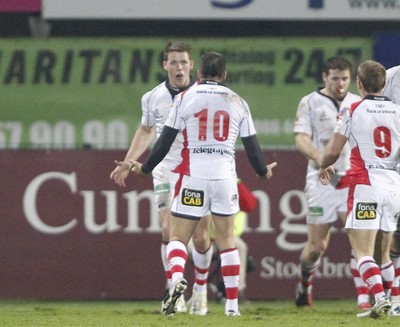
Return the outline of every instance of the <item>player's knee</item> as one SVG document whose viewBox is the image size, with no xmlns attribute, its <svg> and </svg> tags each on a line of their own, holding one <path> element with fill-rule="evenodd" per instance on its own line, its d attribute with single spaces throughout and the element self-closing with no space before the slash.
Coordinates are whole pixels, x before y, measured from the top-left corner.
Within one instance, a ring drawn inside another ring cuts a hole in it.
<svg viewBox="0 0 400 327">
<path fill-rule="evenodd" d="M 326 250 L 326 246 L 322 243 L 315 243 L 317 244 L 312 244 L 309 249 L 308 254 L 309 259 L 314 262 L 318 260 Z"/>
<path fill-rule="evenodd" d="M 193 235 L 193 244 L 197 251 L 201 253 L 203 253 L 207 251 L 210 247 L 210 239 L 206 237 L 194 237 Z"/>
</svg>

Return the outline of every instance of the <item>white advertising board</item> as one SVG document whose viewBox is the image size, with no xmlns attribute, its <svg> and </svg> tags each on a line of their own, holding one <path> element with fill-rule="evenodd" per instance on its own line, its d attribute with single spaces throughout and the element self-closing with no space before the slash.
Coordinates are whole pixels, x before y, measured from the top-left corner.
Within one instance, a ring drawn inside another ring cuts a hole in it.
<svg viewBox="0 0 400 327">
<path fill-rule="evenodd" d="M 47 19 L 164 19 L 169 20 L 173 19 L 250 20 L 350 20 L 400 20 L 400 0 L 111 0 L 43 0 L 42 16 Z"/>
</svg>

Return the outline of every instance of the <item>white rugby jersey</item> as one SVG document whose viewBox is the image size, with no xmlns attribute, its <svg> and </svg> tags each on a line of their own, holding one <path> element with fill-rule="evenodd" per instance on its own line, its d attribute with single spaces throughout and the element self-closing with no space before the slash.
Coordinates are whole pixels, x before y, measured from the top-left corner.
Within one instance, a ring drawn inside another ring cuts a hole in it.
<svg viewBox="0 0 400 327">
<path fill-rule="evenodd" d="M 312 143 L 322 154 L 331 137 L 336 124 L 339 107 L 336 101 L 332 97 L 322 94 L 318 89 L 302 98 L 298 106 L 294 128 L 294 133 L 305 133 L 311 136 Z M 334 165 L 336 173 L 336 175 L 343 176 L 350 167 L 349 157 L 350 155 L 348 144 L 346 144 L 342 151 L 340 156 Z M 342 102 L 341 106 L 345 106 L 362 99 L 358 95 L 348 92 Z M 318 174 L 319 169 L 313 160 L 309 160 L 307 172 L 307 176 L 310 176 Z"/>
<path fill-rule="evenodd" d="M 256 133 L 251 114 L 247 103 L 237 94 L 222 84 L 211 81 L 205 81 L 196 86 L 189 89 L 176 96 L 173 109 L 165 124 L 175 129 L 181 130 L 184 137 L 183 161 L 179 167 L 179 172 L 196 178 L 212 180 L 229 178 L 236 175 L 235 156 L 235 144 L 238 136 L 247 137 Z"/>
<path fill-rule="evenodd" d="M 394 102 L 399 105 L 400 105 L 400 65 L 391 68 L 386 71 L 386 83 L 382 93 L 384 95 L 391 99 Z"/>
<path fill-rule="evenodd" d="M 386 185 L 386 188 L 391 185 L 395 188 L 400 188 L 400 177 L 395 170 L 400 154 L 400 106 L 395 104 L 384 96 L 366 96 L 363 100 L 353 104 L 348 108 L 341 109 L 335 131 L 347 137 L 351 150 L 351 166 L 350 175 L 357 175 L 357 181 L 370 185 Z"/>
<path fill-rule="evenodd" d="M 142 96 L 142 112 L 141 125 L 151 127 L 156 126 L 157 139 L 161 133 L 162 129 L 172 107 L 173 103 L 173 99 L 170 92 L 167 87 L 165 81 L 164 81 L 153 89 Z M 170 150 L 162 162 L 173 170 L 182 160 L 181 154 L 183 138 L 179 132 Z"/>
</svg>

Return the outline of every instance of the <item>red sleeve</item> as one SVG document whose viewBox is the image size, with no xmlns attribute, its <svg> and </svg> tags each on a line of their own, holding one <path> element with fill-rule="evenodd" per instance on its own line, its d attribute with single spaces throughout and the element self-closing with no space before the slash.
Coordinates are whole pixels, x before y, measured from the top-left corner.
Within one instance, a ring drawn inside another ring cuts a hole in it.
<svg viewBox="0 0 400 327">
<path fill-rule="evenodd" d="M 356 109 L 364 100 L 360 100 L 360 101 L 355 102 L 351 104 L 350 109 L 350 115 L 354 114 L 353 113 Z"/>
<path fill-rule="evenodd" d="M 257 199 L 254 195 L 247 187 L 245 184 L 239 181 L 238 184 L 239 202 L 239 206 L 241 211 L 249 212 L 256 208 L 257 206 Z"/>
</svg>

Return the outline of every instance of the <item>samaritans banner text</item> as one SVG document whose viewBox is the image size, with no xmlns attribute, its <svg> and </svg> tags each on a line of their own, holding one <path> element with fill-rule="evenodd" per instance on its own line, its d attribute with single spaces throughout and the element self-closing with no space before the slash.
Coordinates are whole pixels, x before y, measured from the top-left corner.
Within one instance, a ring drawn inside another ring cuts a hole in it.
<svg viewBox="0 0 400 327">
<path fill-rule="evenodd" d="M 141 114 L 140 101 L 142 94 L 151 89 L 164 79 L 166 74 L 162 67 L 162 50 L 169 39 L 159 38 L 52 38 L 48 39 L 3 39 L 0 45 L 0 147 L 13 149 L 24 148 L 77 148 L 86 147 L 106 149 L 123 149 L 127 147 L 140 120 Z M 329 57 L 337 54 L 346 56 L 356 68 L 361 61 L 371 58 L 372 41 L 368 38 L 250 38 L 211 39 L 203 38 L 179 39 L 192 44 L 195 63 L 194 77 L 201 54 L 209 50 L 221 52 L 226 58 L 228 73 L 226 84 L 241 95 L 250 104 L 260 141 L 265 146 L 293 146 L 292 128 L 297 105 L 301 97 L 318 87 L 321 83 L 321 66 L 323 61 Z M 353 82 L 352 91 L 357 91 Z"/>
</svg>

